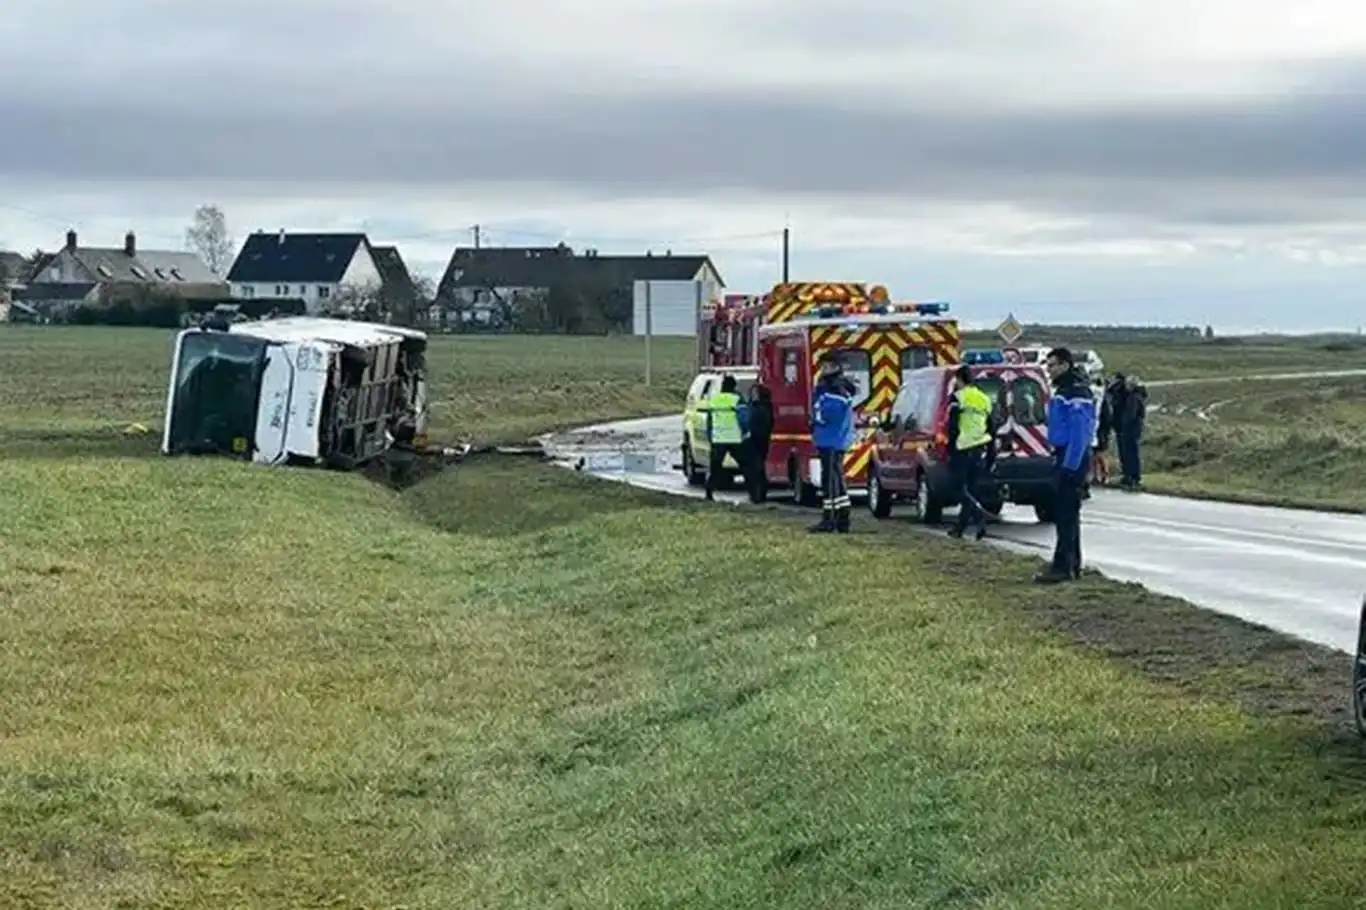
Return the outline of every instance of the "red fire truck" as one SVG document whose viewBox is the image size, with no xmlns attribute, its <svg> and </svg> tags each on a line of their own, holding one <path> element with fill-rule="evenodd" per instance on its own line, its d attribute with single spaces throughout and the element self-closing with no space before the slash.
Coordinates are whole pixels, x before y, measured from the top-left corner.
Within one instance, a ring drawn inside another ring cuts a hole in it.
<svg viewBox="0 0 1366 910">
<path fill-rule="evenodd" d="M 960 332 L 945 303 L 890 303 L 885 287 L 851 283 L 802 282 L 778 284 L 762 301 L 762 309 L 755 315 L 753 305 L 734 308 L 744 316 L 725 324 L 747 326 L 754 338 L 752 363 L 757 360 L 760 380 L 772 393 L 775 424 L 765 471 L 772 484 L 790 483 L 797 501 L 814 505 L 819 496 L 819 462 L 810 438 L 810 414 L 814 379 L 824 356 L 833 353 L 842 360 L 847 375 L 857 384 L 856 440 L 844 462 L 850 492 L 865 492 L 873 442 L 869 418 L 890 409 L 905 374 L 920 367 L 960 363 Z M 735 337 L 745 340 L 744 328 Z M 744 355 L 743 347 L 731 353 Z"/>
<path fill-rule="evenodd" d="M 725 294 L 721 299 L 712 301 L 705 305 L 700 315 L 698 333 L 698 370 L 713 368 L 755 365 L 757 358 L 757 332 L 764 319 L 768 295 Z"/>
</svg>

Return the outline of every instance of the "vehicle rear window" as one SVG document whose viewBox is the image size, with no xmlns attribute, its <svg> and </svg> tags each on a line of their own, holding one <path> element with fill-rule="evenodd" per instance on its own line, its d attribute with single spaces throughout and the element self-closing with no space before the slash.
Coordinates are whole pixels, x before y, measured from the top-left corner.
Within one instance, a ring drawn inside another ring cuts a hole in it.
<svg viewBox="0 0 1366 910">
<path fill-rule="evenodd" d="M 975 384 L 993 401 L 993 417 L 999 425 L 1011 416 L 1017 424 L 1023 426 L 1038 426 L 1046 422 L 1046 394 L 1042 385 L 1035 379 L 1028 377 L 1018 377 L 1008 386 L 1000 376 L 979 376 Z M 1011 394 L 1006 395 L 1007 388 Z"/>
<path fill-rule="evenodd" d="M 1012 414 L 1017 424 L 1024 426 L 1038 426 L 1046 423 L 1047 415 L 1046 403 L 1048 394 L 1041 383 L 1031 377 L 1020 377 L 1014 381 L 1011 388 Z"/>
<path fill-rule="evenodd" d="M 1004 392 L 1006 387 L 1004 381 L 998 376 L 977 376 L 975 385 L 993 401 L 992 418 L 999 425 L 1005 421 L 1007 414 Z"/>
<path fill-rule="evenodd" d="M 904 384 L 908 376 L 912 371 L 928 367 L 933 365 L 933 350 L 927 347 L 914 346 L 904 349 L 900 355 L 900 366 L 901 382 Z"/>
<path fill-rule="evenodd" d="M 868 351 L 861 349 L 841 349 L 830 352 L 830 356 L 838 358 L 842 365 L 846 376 L 854 383 L 856 390 L 854 402 L 856 406 L 862 405 L 868 398 L 870 393 L 871 371 L 871 358 Z"/>
</svg>

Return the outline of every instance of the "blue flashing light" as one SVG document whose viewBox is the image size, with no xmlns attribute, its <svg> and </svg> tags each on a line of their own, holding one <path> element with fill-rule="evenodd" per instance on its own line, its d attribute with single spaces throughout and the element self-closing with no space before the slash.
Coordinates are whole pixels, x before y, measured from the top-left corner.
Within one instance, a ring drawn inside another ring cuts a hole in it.
<svg viewBox="0 0 1366 910">
<path fill-rule="evenodd" d="M 922 315 L 938 315 L 948 312 L 949 306 L 948 302 L 939 301 L 931 302 L 916 303 L 914 306 L 916 312 Z"/>
<path fill-rule="evenodd" d="M 999 349 L 968 349 L 963 352 L 962 362 L 968 365 L 1004 364 L 1005 360 L 1004 352 Z"/>
<path fill-rule="evenodd" d="M 818 308 L 817 313 L 819 317 L 824 318 L 836 317 L 844 314 L 843 309 L 836 305 L 825 305 Z"/>
</svg>

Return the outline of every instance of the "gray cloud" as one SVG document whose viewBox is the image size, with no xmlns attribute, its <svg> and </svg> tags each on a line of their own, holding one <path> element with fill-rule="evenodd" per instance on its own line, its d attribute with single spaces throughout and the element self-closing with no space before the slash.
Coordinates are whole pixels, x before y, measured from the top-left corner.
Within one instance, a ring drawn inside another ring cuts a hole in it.
<svg viewBox="0 0 1366 910">
<path fill-rule="evenodd" d="M 918 7 L 875 0 L 738 0 L 715 22 L 719 34 L 754 37 L 766 47 L 804 48 L 813 67 L 834 71 L 873 52 L 941 62 L 944 75 L 890 82 L 884 89 L 692 90 L 653 84 L 649 95 L 603 97 L 595 75 L 573 65 L 539 74 L 525 69 L 538 55 L 509 49 L 506 22 L 490 23 L 481 9 L 455 17 L 441 5 L 421 1 L 392 16 L 378 0 L 199 0 L 136 0 L 93 6 L 83 0 L 14 0 L 8 26 L 15 50 L 0 61 L 0 176 L 105 181 L 177 180 L 316 185 L 554 183 L 601 195 L 746 193 L 849 196 L 903 210 L 919 202 L 1004 202 L 1135 222 L 1252 228 L 1366 221 L 1366 61 L 1332 61 L 1303 69 L 1301 96 L 1042 108 L 984 97 L 981 89 L 1022 61 L 1021 80 L 1039 72 L 1038 59 L 1091 60 L 1090 20 L 1055 4 L 972 0 Z M 97 52 L 71 54 L 66 33 L 42 23 L 79 14 L 86 29 L 101 36 Z M 423 42 L 431 33 L 452 30 L 463 42 Z"/>
<path fill-rule="evenodd" d="M 379 110 L 328 112 L 302 110 L 276 120 L 229 109 L 216 116 L 164 113 L 135 104 L 61 109 L 48 105 L 0 104 L 0 118 L 24 141 L 0 143 L 0 174 L 114 180 L 173 179 L 308 183 L 468 183 L 484 181 L 552 182 L 612 194 L 647 192 L 683 194 L 738 190 L 775 194 L 822 193 L 909 200 L 1014 201 L 1079 212 L 1095 211 L 1229 225 L 1360 218 L 1366 159 L 1366 95 L 1345 93 L 1291 99 L 1143 109 L 1045 112 L 838 105 L 833 99 L 764 96 L 682 95 L 608 101 L 554 97 L 493 109 L 438 109 L 425 116 Z"/>
</svg>

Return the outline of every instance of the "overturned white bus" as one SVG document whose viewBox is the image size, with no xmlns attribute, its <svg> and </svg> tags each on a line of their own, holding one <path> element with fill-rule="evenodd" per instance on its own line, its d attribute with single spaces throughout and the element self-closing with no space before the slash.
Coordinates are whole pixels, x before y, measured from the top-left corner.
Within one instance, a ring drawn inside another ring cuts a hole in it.
<svg viewBox="0 0 1366 910">
<path fill-rule="evenodd" d="M 380 324 L 310 317 L 292 317 L 259 321 L 227 322 L 182 330 L 174 345 L 161 452 L 166 455 L 226 455 L 269 465 L 304 464 L 346 469 L 357 467 L 385 453 L 395 443 L 410 444 L 426 435 L 428 415 L 425 357 L 428 337 L 420 331 Z"/>
</svg>

